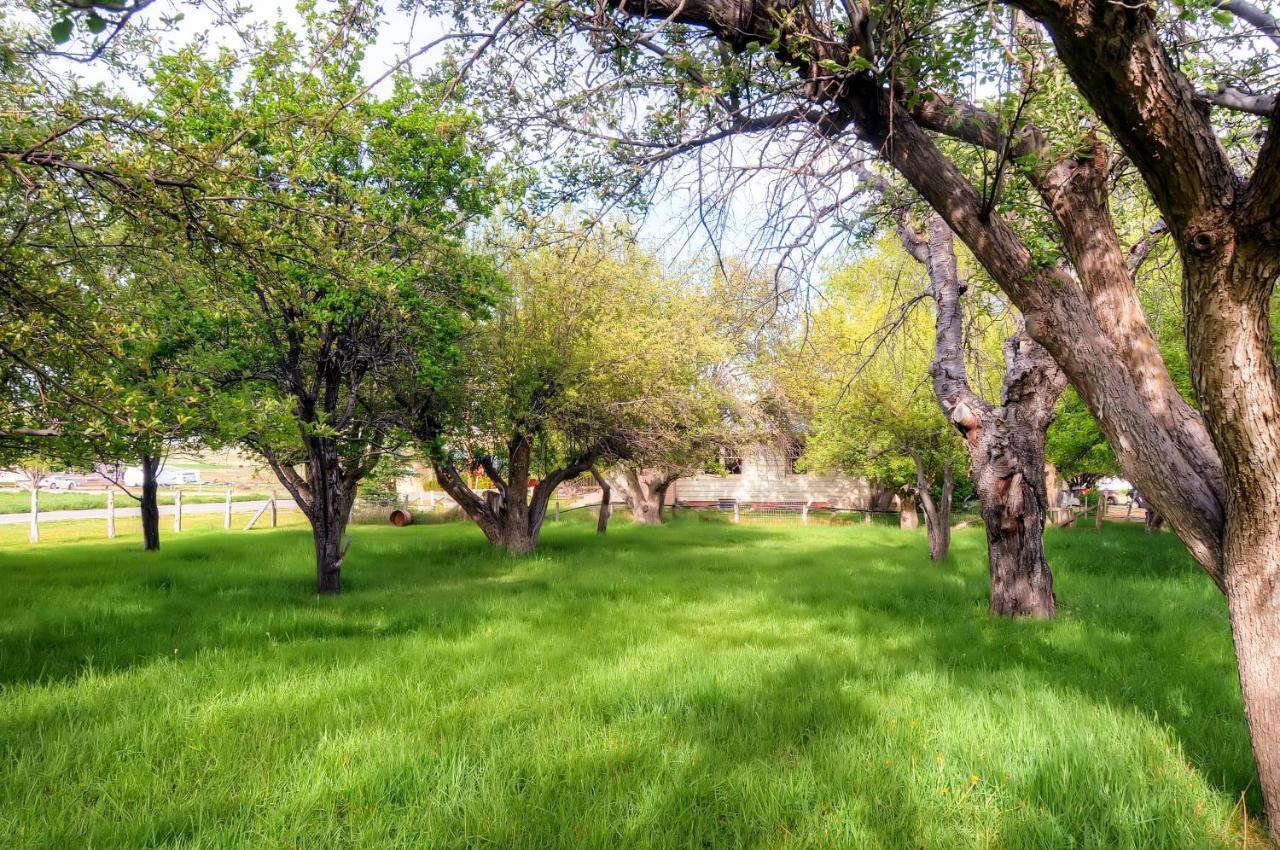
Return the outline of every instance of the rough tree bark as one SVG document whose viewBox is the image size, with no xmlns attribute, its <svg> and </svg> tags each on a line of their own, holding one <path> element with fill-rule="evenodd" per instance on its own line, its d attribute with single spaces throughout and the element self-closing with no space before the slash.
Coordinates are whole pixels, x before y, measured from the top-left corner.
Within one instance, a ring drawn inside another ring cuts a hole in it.
<svg viewBox="0 0 1280 850">
<path fill-rule="evenodd" d="M 507 445 L 507 467 L 509 478 L 502 475 L 492 456 L 478 456 L 477 460 L 497 489 L 482 496 L 471 489 L 453 463 L 439 458 L 433 464 L 439 483 L 478 526 L 494 546 L 512 554 L 521 555 L 531 553 L 536 547 L 551 495 L 561 483 L 590 470 L 601 452 L 596 446 L 584 450 L 563 466 L 548 473 L 530 490 L 529 486 L 534 433 L 521 432 L 513 435 Z"/>
<path fill-rule="evenodd" d="M 140 458 L 143 477 L 140 495 L 140 504 L 141 522 L 144 540 L 144 551 L 158 551 L 160 547 L 158 495 L 158 486 L 157 477 L 161 460 L 159 456 L 145 454 Z"/>
<path fill-rule="evenodd" d="M 937 398 L 943 411 L 964 438 L 987 535 L 990 576 L 990 611 L 997 616 L 1053 617 L 1056 611 L 1052 574 L 1043 551 L 1043 531 L 1049 506 L 1045 475 L 1045 440 L 1057 400 L 1067 382 L 1046 351 L 1021 330 L 1006 341 L 1001 406 L 992 405 L 971 389 L 965 362 L 961 300 L 966 288 L 958 273 L 953 234 L 937 214 L 930 216 L 925 234 L 904 223 L 899 232 L 907 250 L 928 269 L 930 292 L 937 306 L 934 360 L 930 369 Z"/>
<path fill-rule="evenodd" d="M 614 484 L 623 494 L 624 499 L 631 511 L 633 521 L 644 524 L 655 525 L 663 522 L 663 512 L 666 495 L 670 487 L 680 476 L 680 471 L 660 468 L 647 469 L 626 465 L 619 468 Z"/>
<path fill-rule="evenodd" d="M 1176 531 L 1205 571 L 1226 594 L 1244 701 L 1268 819 L 1280 826 L 1280 678 L 1280 486 L 1280 387 L 1273 353 L 1269 306 L 1280 265 L 1280 115 L 1275 111 L 1249 177 L 1243 176 L 1220 142 L 1208 109 L 1161 42 L 1157 17 L 1148 5 L 1087 0 L 1002 0 L 1043 24 L 1074 83 L 1142 176 L 1180 254 L 1190 368 L 1202 414 L 1181 400 L 1155 347 L 1106 204 L 1107 166 L 1101 147 L 1083 151 L 1070 141 L 1060 162 L 1037 128 L 1023 125 L 1008 135 L 1003 119 L 947 97 L 922 97 L 906 78 L 898 86 L 851 61 L 855 51 L 874 67 L 878 58 L 870 15 L 857 4 L 845 4 L 851 40 L 827 29 L 826 17 L 771 0 L 649 0 L 642 4 L 611 3 L 619 12 L 704 27 L 730 46 L 767 44 L 808 83 L 801 91 L 818 110 L 797 110 L 795 117 L 753 122 L 734 116 L 729 132 L 807 122 L 828 138 L 848 128 L 896 169 L 944 219 L 1023 314 L 1029 336 L 1046 349 L 1098 420 L 1125 473 Z M 1020 236 L 935 143 L 926 130 L 994 149 L 1047 197 L 1072 269 L 1039 265 Z"/>
</svg>

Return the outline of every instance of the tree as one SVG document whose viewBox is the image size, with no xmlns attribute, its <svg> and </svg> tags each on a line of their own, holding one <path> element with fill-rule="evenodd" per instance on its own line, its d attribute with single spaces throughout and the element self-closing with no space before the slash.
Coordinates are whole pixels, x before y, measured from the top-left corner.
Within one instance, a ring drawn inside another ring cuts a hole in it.
<svg viewBox="0 0 1280 850">
<path fill-rule="evenodd" d="M 145 550 L 159 548 L 155 474 L 167 442 L 208 435 L 216 388 L 188 369 L 181 353 L 201 345 L 172 282 L 183 275 L 185 227 L 195 223 L 199 201 L 190 194 L 210 165 L 191 149 L 178 156 L 158 156 L 157 125 L 146 109 L 100 87 L 84 87 L 73 74 L 55 70 L 48 57 L 94 60 L 120 74 L 130 70 L 146 45 L 132 16 L 149 3 L 31 3 L 31 11 L 59 15 L 48 33 L 6 16 L 0 39 L 0 163 L 0 328 L 0 421 L 0 441 L 8 451 L 40 453 L 68 466 L 87 467 L 124 458 L 140 461 L 147 478 L 137 498 L 141 501 Z M 72 36 L 71 24 L 94 45 L 85 56 L 58 48 Z"/>
<path fill-rule="evenodd" d="M 346 528 L 359 483 L 400 442 L 398 384 L 439 381 L 456 361 L 463 322 L 488 308 L 495 282 L 489 262 L 468 253 L 454 235 L 468 220 L 487 213 L 497 198 L 490 175 L 472 139 L 473 118 L 440 103 L 441 88 L 400 78 L 387 98 L 372 100 L 358 70 L 364 39 L 348 15 L 337 22 L 309 13 L 304 40 L 280 27 L 247 58 L 228 53 L 206 60 L 196 48 L 181 51 L 158 61 L 153 109 L 169 150 L 213 158 L 219 168 L 205 177 L 198 199 L 204 206 L 198 231 L 188 236 L 194 258 L 181 284 L 206 346 L 190 365 L 239 393 L 239 404 L 229 403 L 218 413 L 240 442 L 263 456 L 313 527 L 318 593 L 340 593 Z"/>
<path fill-rule="evenodd" d="M 726 367 L 735 343 L 735 329 L 726 326 L 714 300 L 714 291 L 676 281 L 670 286 L 655 286 L 653 294 L 638 307 L 661 335 L 647 344 L 653 354 L 665 361 L 648 386 L 640 417 L 634 419 L 614 448 L 607 473 L 613 488 L 621 492 L 635 522 L 651 525 L 661 524 L 668 491 L 679 478 L 701 472 L 729 438 L 731 429 L 726 417 L 731 389 Z"/>
<path fill-rule="evenodd" d="M 1056 402 L 1066 383 L 1062 373 L 1043 348 L 1029 337 L 1022 326 L 1003 343 L 1005 367 L 998 405 L 990 403 L 970 384 L 966 362 L 961 299 L 969 286 L 959 275 L 952 233 L 939 216 L 931 215 L 924 234 L 904 223 L 901 234 L 908 251 L 928 269 L 930 295 L 936 306 L 935 348 L 930 370 L 936 397 L 944 415 L 962 436 L 970 460 L 970 476 L 977 492 L 987 538 L 991 581 L 990 610 L 994 615 L 1052 617 L 1056 612 L 1052 573 L 1044 556 L 1043 533 L 1049 503 L 1045 479 L 1045 433 L 1054 418 Z"/>
<path fill-rule="evenodd" d="M 670 91 L 670 110 L 650 105 L 643 115 L 656 118 L 645 132 L 627 133 L 601 79 L 593 79 L 602 127 L 584 127 L 584 134 L 600 132 L 652 162 L 744 133 L 768 133 L 790 145 L 793 174 L 809 175 L 844 207 L 849 173 L 871 156 L 891 166 L 938 212 L 1024 316 L 1028 334 L 1049 352 L 1101 425 L 1127 476 L 1175 529 L 1201 567 L 1227 595 L 1243 694 L 1268 817 L 1280 824 L 1280 643 L 1280 399 L 1270 312 L 1280 259 L 1280 143 L 1274 125 L 1276 98 L 1267 94 L 1266 41 L 1277 42 L 1275 18 L 1250 3 L 1227 0 L 1210 16 L 1209 7 L 1042 0 L 1002 0 L 1008 15 L 979 16 L 947 3 L 870 6 L 814 0 L 651 0 L 641 4 L 580 4 L 537 19 L 526 32 L 539 37 L 575 28 L 596 52 L 614 56 L 613 79 L 650 99 Z M 1177 250 L 1191 374 L 1199 410 L 1180 397 L 1139 303 L 1123 234 L 1110 208 L 1117 191 L 1149 203 Z M 975 74 L 1001 95 L 982 105 L 965 99 Z M 1018 185 L 1039 201 L 1040 209 L 1016 204 Z M 562 73 L 554 83 L 562 90 L 573 77 Z"/>
<path fill-rule="evenodd" d="M 704 403 L 689 392 L 696 382 L 699 349 L 674 318 L 690 308 L 681 281 L 661 275 L 655 262 L 622 236 L 599 232 L 591 235 L 567 234 L 562 239 L 538 235 L 548 245 L 515 255 L 504 267 L 511 290 L 490 319 L 478 323 L 468 337 L 453 415 L 446 420 L 417 417 L 414 433 L 432 452 L 438 481 L 497 547 L 515 554 L 531 552 L 536 545 L 551 496 L 560 483 L 588 472 L 599 459 L 619 461 L 651 457 L 650 450 L 680 438 L 671 423 L 686 421 L 684 406 Z M 494 489 L 480 495 L 469 487 L 464 475 L 471 465 L 481 468 Z"/>
<path fill-rule="evenodd" d="M 828 305 L 814 314 L 806 339 L 796 340 L 786 394 L 809 412 L 810 426 L 801 463 L 808 468 L 840 470 L 865 477 L 873 484 L 897 490 L 902 507 L 900 522 L 905 529 L 917 527 L 917 506 L 923 510 L 932 560 L 945 560 L 949 550 L 953 490 L 962 455 L 951 426 L 942 414 L 928 382 L 929 350 L 933 339 L 930 319 L 916 310 L 918 298 L 901 303 L 901 275 L 893 275 L 887 265 L 888 253 L 868 257 L 829 280 L 825 289 Z"/>
</svg>

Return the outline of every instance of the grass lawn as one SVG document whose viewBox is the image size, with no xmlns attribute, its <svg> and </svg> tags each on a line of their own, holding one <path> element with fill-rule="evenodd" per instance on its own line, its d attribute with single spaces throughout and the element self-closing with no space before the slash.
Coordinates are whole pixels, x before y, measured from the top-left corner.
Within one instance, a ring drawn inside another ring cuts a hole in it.
<svg viewBox="0 0 1280 850">
<path fill-rule="evenodd" d="M 42 490 L 39 495 L 40 511 L 46 511 L 106 508 L 107 504 L 106 492 L 54 492 Z M 0 513 L 27 513 L 30 509 L 30 491 L 2 490 L 0 494 Z M 215 492 L 198 494 L 191 491 L 184 491 L 184 505 L 207 503 L 221 503 L 225 501 L 225 491 L 220 494 Z M 117 492 L 115 500 L 117 508 L 137 507 L 139 503 L 128 495 Z M 254 493 L 233 493 L 233 501 L 247 501 L 265 499 L 267 495 Z M 158 496 L 158 504 L 171 506 L 174 502 L 173 491 L 163 491 Z"/>
<path fill-rule="evenodd" d="M 304 530 L 167 534 L 160 554 L 146 557 L 133 542 L 0 547 L 0 845 L 6 848 L 203 847 L 1104 848 L 1263 847 L 1260 830 L 1244 818 L 1259 805 L 1222 599 L 1169 534 L 1152 539 L 1135 526 L 1053 531 L 1048 542 L 1062 609 L 1057 622 L 999 622 L 987 618 L 981 531 L 958 532 L 952 564 L 930 565 L 923 534 L 876 526 L 737 526 L 688 519 L 657 529 L 618 523 L 601 539 L 585 521 L 549 525 L 539 554 L 520 560 L 496 556 L 470 524 L 358 528 L 346 565 L 346 596 L 318 600 L 311 591 L 310 539 Z"/>
</svg>

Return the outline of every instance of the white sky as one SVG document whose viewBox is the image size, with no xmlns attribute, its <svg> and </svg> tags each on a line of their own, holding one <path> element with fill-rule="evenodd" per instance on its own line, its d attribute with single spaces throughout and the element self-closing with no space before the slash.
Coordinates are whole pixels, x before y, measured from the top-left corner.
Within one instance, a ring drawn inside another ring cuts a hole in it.
<svg viewBox="0 0 1280 850">
<path fill-rule="evenodd" d="M 661 191 L 640 230 L 641 239 L 671 271 L 686 271 L 690 264 L 713 256 L 706 231 L 697 225 L 696 197 L 686 184 Z M 452 20 L 399 10 L 389 3 L 382 20 L 379 38 L 367 52 L 363 65 L 364 78 L 371 81 L 383 75 L 404 57 L 446 34 L 453 25 Z M 205 36 L 211 47 L 237 45 L 239 38 L 230 27 L 218 25 L 218 0 L 159 0 L 143 13 L 150 23 L 181 14 L 182 20 L 163 36 L 165 46 L 175 48 Z M 759 254 L 748 256 L 764 208 L 765 180 L 746 185 L 731 201 L 726 231 L 717 234 L 718 248 L 725 255 L 739 256 L 752 264 L 768 264 L 769 258 Z M 132 81 L 113 76 L 103 63 L 67 63 L 67 70 L 87 81 L 122 88 L 135 98 L 146 94 Z M 267 25 L 282 20 L 297 30 L 301 22 L 292 2 L 255 3 L 247 7 L 246 21 Z M 440 59 L 445 48 L 441 45 L 409 63 L 411 69 L 424 70 Z M 376 97 L 389 84 L 388 80 L 372 92 Z"/>
</svg>

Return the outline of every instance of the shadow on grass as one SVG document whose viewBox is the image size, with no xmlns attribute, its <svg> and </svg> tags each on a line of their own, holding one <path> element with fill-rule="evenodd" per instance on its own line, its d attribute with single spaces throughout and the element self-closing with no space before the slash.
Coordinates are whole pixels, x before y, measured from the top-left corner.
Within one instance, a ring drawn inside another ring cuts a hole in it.
<svg viewBox="0 0 1280 850">
<path fill-rule="evenodd" d="M 268 640 L 301 667 L 388 674 L 425 640 L 448 664 L 444 731 L 413 751 L 433 753 L 415 760 L 387 753 L 357 786 L 372 807 L 415 807 L 400 789 L 431 787 L 439 818 L 480 819 L 490 841 L 520 841 L 522 825 L 540 824 L 542 844 L 642 845 L 679 834 L 688 846 L 766 846 L 803 832 L 819 843 L 890 847 L 947 842 L 967 817 L 982 823 L 994 846 L 1125 846 L 1137 834 L 1150 846 L 1198 846 L 1178 811 L 1195 805 L 1185 777 L 1144 772 L 1176 770 L 1179 746 L 1206 781 L 1230 800 L 1255 783 L 1221 600 L 1170 535 L 1152 539 L 1127 526 L 1053 532 L 1048 541 L 1062 613 L 1054 623 L 989 619 L 981 531 L 958 533 L 950 564 L 930 564 L 922 535 L 881 528 L 736 527 L 688 520 L 655 529 L 616 524 L 604 538 L 577 522 L 550 526 L 536 555 L 521 560 L 495 555 L 471 525 L 356 530 L 342 599 L 318 599 L 311 593 L 308 534 L 292 531 L 252 537 L 205 535 L 168 543 L 157 557 L 114 546 L 69 546 L 0 559 L 12 613 L 0 627 L 0 684 L 68 683 L 87 671 L 118 671 L 211 651 L 252 660 Z M 310 699 L 360 704 L 386 699 L 362 678 Z M 413 735 L 391 722 L 381 731 L 367 719 L 359 735 Z M 1003 763 L 1018 766 L 1008 779 L 989 777 Z M 164 828 L 183 833 L 181 815 Z M 1134 737 L 1134 724 L 1158 731 Z M 487 666 L 466 666 L 480 652 Z M 495 744 L 472 729 L 493 730 Z M 1094 725 L 1077 729 L 1083 711 Z"/>
</svg>

